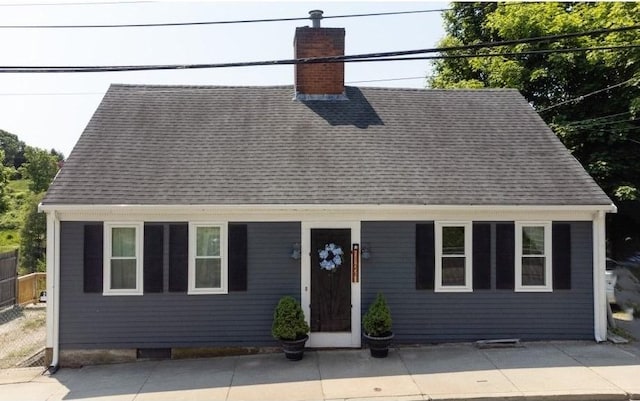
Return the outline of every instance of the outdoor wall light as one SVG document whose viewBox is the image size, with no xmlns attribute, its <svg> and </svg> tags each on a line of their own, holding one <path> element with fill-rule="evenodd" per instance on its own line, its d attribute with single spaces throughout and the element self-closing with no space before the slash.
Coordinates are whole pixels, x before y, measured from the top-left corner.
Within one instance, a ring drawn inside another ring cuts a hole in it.
<svg viewBox="0 0 640 401">
<path fill-rule="evenodd" d="M 361 255 L 362 259 L 368 260 L 371 256 L 371 252 L 369 244 L 365 243 L 363 243 L 361 249 Z"/>
<path fill-rule="evenodd" d="M 300 243 L 294 243 L 292 247 L 292 251 L 291 252 L 290 257 L 295 260 L 299 260 L 301 257 L 301 252 Z"/>
</svg>

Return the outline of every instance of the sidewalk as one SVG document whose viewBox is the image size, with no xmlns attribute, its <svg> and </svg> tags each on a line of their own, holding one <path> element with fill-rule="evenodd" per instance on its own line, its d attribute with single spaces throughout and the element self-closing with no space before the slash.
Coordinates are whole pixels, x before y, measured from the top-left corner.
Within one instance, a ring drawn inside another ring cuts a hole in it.
<svg viewBox="0 0 640 401">
<path fill-rule="evenodd" d="M 482 399 L 505 400 L 640 400 L 640 348 L 588 342 L 546 342 L 542 343 L 526 343 L 521 348 L 488 349 L 480 350 L 469 344 L 393 348 L 387 359 L 372 359 L 367 350 L 335 350 L 307 351 L 301 362 L 288 362 L 282 354 L 265 354 L 248 356 L 166 361 L 151 361 L 128 364 L 91 366 L 80 369 L 61 369 L 53 376 L 42 376 L 40 368 L 0 370 L 0 401 L 51 400 L 113 400 L 117 401 L 174 400 L 303 400 L 394 400 L 398 401 Z"/>
</svg>

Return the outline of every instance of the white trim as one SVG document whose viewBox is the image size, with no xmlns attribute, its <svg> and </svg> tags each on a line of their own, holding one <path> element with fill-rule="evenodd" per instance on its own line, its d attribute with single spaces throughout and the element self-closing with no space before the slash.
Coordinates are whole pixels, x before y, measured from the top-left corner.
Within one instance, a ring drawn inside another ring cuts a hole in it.
<svg viewBox="0 0 640 401">
<path fill-rule="evenodd" d="M 437 221 L 435 225 L 435 273 L 434 277 L 435 285 L 434 292 L 473 292 L 472 273 L 472 222 L 457 222 Z M 465 285 L 461 286 L 442 285 L 442 259 L 444 255 L 442 253 L 442 230 L 446 227 L 464 227 L 464 237 L 465 279 Z"/>
<path fill-rule="evenodd" d="M 156 222 L 210 220 L 256 222 L 287 221 L 432 221 L 444 220 L 471 221 L 507 221 L 528 220 L 551 221 L 592 221 L 594 213 L 600 210 L 607 212 L 616 212 L 614 205 L 545 205 L 541 206 L 511 205 L 332 205 L 295 204 L 289 205 L 100 205 L 41 205 L 40 210 L 57 210 L 61 221 L 107 221 L 111 220 Z"/>
<path fill-rule="evenodd" d="M 46 252 L 47 274 L 47 282 L 46 341 L 46 347 L 52 348 L 52 357 L 51 366 L 57 366 L 59 362 L 59 335 L 60 295 L 59 291 L 60 283 L 60 222 L 56 212 L 47 212 L 47 248 Z"/>
<path fill-rule="evenodd" d="M 515 221 L 515 292 L 553 292 L 552 275 L 552 233 L 550 221 L 539 222 L 529 221 Z M 544 246 L 545 268 L 545 285 L 522 285 L 522 255 L 523 227 L 542 227 L 544 230 Z"/>
<path fill-rule="evenodd" d="M 188 265 L 188 295 L 228 294 L 228 267 L 227 248 L 228 226 L 228 222 L 189 222 L 189 243 L 188 256 L 189 260 Z M 220 228 L 220 244 L 221 288 L 197 288 L 195 284 L 195 271 L 197 232 L 196 230 L 201 227 L 216 227 Z"/>
<path fill-rule="evenodd" d="M 311 229 L 322 228 L 351 229 L 351 246 L 355 243 L 360 244 L 361 234 L 361 221 L 301 221 L 301 228 L 301 304 L 306 320 L 310 325 L 311 281 Z M 351 332 L 337 333 L 310 333 L 307 347 L 313 348 L 336 347 L 348 347 L 359 348 L 361 344 L 361 285 L 359 276 L 358 283 L 351 283 Z M 360 257 L 360 277 L 365 262 Z"/>
<path fill-rule="evenodd" d="M 104 222 L 104 229 L 103 258 L 103 283 L 104 281 L 103 292 L 103 296 L 119 296 L 142 295 L 144 290 L 143 285 L 143 266 L 144 224 L 140 222 L 133 223 L 131 222 Z M 135 251 L 136 269 L 136 286 L 132 289 L 111 289 L 112 234 L 112 228 L 135 228 L 135 241 L 136 247 Z"/>
<path fill-rule="evenodd" d="M 288 209 L 284 206 L 278 210 L 255 210 L 250 208 L 233 210 L 224 208 L 216 209 L 168 209 L 130 208 L 126 207 L 109 210 L 100 210 L 60 211 L 58 215 L 61 221 L 129 221 L 133 222 L 202 221 L 210 220 L 223 221 L 264 222 L 299 221 L 479 221 L 511 221 L 526 220 L 549 221 L 593 221 L 594 210 L 585 211 L 564 209 L 543 211 L 527 210 L 463 210 L 453 209 L 436 211 L 425 208 L 419 210 L 399 208 L 382 209 L 374 207 L 350 210 L 332 209 L 329 206 L 325 209 Z"/>
<path fill-rule="evenodd" d="M 605 216 L 604 212 L 600 211 L 594 215 L 592 228 L 593 234 L 593 278 L 594 301 L 593 305 L 594 309 L 594 337 L 597 342 L 607 341 L 607 314 L 606 310 L 607 306 L 605 276 L 606 254 L 606 245 L 605 240 L 606 236 L 605 223 Z"/>
<path fill-rule="evenodd" d="M 319 211 L 328 210 L 365 212 L 394 210 L 399 211 L 420 212 L 451 211 L 458 212 L 524 212 L 547 212 L 551 211 L 568 212 L 592 212 L 601 211 L 614 213 L 618 210 L 614 204 L 606 205 L 409 205 L 387 204 L 276 204 L 198 205 L 182 205 L 178 204 L 166 205 L 150 205 L 128 204 L 111 205 L 99 204 L 94 205 L 84 204 L 77 205 L 57 204 L 39 204 L 39 211 L 67 211 L 78 212 L 87 211 L 103 213 L 112 213 L 125 210 L 130 212 L 193 213 L 248 211 Z"/>
<path fill-rule="evenodd" d="M 46 304 L 46 348 L 53 348 L 54 338 L 53 326 L 54 318 L 54 310 L 55 306 L 54 293 L 55 289 L 54 282 L 55 275 L 54 264 L 55 251 L 54 253 L 55 227 L 55 211 L 46 215 L 47 232 L 48 234 L 46 238 L 46 261 L 47 269 L 46 282 L 47 294 L 51 299 Z"/>
</svg>

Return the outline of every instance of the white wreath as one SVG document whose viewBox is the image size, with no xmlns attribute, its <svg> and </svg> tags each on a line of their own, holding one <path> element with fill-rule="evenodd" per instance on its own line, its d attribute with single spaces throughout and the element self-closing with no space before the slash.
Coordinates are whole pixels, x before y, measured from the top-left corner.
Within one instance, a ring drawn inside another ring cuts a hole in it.
<svg viewBox="0 0 640 401">
<path fill-rule="evenodd" d="M 334 244 L 335 243 L 330 243 L 325 245 L 324 249 L 319 250 L 320 264 L 321 269 L 324 269 L 328 271 L 332 271 L 341 265 L 343 261 L 342 257 L 344 253 L 341 247 Z"/>
</svg>

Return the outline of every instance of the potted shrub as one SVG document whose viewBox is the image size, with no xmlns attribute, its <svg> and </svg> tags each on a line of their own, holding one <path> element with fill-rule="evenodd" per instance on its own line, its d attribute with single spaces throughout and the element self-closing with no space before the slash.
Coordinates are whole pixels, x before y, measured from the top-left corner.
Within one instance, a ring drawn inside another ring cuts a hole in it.
<svg viewBox="0 0 640 401">
<path fill-rule="evenodd" d="M 378 293 L 376 299 L 370 306 L 363 318 L 364 337 L 369 346 L 372 357 L 383 358 L 387 356 L 390 344 L 394 336 L 391 330 L 392 322 L 390 311 L 387 305 L 385 297 L 382 293 Z"/>
<path fill-rule="evenodd" d="M 305 344 L 308 338 L 309 327 L 305 320 L 304 313 L 299 303 L 292 296 L 284 296 L 279 301 L 274 312 L 274 318 L 272 326 L 272 335 L 281 342 L 286 358 L 290 360 L 302 360 Z"/>
</svg>

